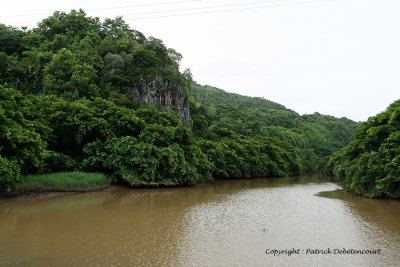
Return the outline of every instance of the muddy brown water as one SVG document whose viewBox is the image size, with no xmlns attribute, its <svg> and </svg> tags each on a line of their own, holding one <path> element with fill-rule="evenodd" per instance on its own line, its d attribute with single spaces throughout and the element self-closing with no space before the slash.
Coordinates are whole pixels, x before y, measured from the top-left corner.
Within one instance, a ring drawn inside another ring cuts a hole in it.
<svg viewBox="0 0 400 267">
<path fill-rule="evenodd" d="M 325 178 L 315 177 L 300 177 L 296 178 L 237 180 L 219 181 L 209 185 L 201 185 L 189 188 L 145 189 L 116 188 L 112 191 L 87 193 L 51 198 L 33 198 L 0 200 L 0 266 L 400 266 L 400 201 L 366 199 L 338 190 L 339 186 Z M 358 251 L 374 251 L 380 254 L 337 254 L 344 249 Z M 271 252 L 295 249 L 300 254 L 274 256 Z M 329 254 L 318 253 L 317 248 Z"/>
</svg>

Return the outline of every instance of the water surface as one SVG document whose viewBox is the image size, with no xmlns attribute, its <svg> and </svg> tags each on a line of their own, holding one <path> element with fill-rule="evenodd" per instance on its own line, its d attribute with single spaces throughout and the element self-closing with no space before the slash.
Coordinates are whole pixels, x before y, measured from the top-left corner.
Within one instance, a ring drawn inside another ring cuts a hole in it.
<svg viewBox="0 0 400 267">
<path fill-rule="evenodd" d="M 338 190 L 338 185 L 325 179 L 313 177 L 240 180 L 219 181 L 210 185 L 202 185 L 189 188 L 154 189 L 136 189 L 118 188 L 109 192 L 98 192 L 72 195 L 48 199 L 13 199 L 0 201 L 0 266 L 294 266 L 400 266 L 400 201 L 366 199 Z M 308 249 L 381 249 L 381 253 L 374 255 L 312 255 L 304 253 Z M 301 249 L 300 255 L 266 255 L 266 249 L 293 249 Z"/>
</svg>

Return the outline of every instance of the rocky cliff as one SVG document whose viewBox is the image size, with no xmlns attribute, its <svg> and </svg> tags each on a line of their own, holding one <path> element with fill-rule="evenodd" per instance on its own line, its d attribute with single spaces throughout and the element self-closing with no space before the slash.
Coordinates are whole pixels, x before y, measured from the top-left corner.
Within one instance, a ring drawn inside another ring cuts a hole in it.
<svg viewBox="0 0 400 267">
<path fill-rule="evenodd" d="M 158 77 L 148 82 L 142 82 L 137 86 L 135 88 L 137 94 L 140 102 L 155 106 L 160 107 L 167 111 L 176 111 L 186 128 L 190 128 L 189 121 L 190 117 L 188 95 L 183 87 L 176 82 L 164 79 L 162 77 Z"/>
</svg>

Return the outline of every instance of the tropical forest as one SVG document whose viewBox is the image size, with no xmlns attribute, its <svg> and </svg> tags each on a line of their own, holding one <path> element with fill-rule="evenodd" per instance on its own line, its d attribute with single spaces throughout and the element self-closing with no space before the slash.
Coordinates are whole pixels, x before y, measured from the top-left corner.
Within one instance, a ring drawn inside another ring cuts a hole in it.
<svg viewBox="0 0 400 267">
<path fill-rule="evenodd" d="M 22 0 L 4 3 L 0 16 L 0 266 L 172 266 L 400 266 L 400 100 L 395 101 L 398 79 L 399 40 L 394 26 L 399 19 L 397 1 L 325 1 L 281 0 L 252 2 L 227 0 L 210 1 L 188 0 L 66 2 L 48 1 L 46 5 Z"/>
<path fill-rule="evenodd" d="M 41 21 L 36 28 L 31 29 L 0 25 L 0 189 L 2 193 L 37 191 L 48 188 L 82 188 L 119 183 L 135 187 L 154 187 L 185 186 L 211 182 L 216 179 L 298 176 L 304 174 L 324 173 L 335 177 L 346 189 L 365 196 L 399 198 L 400 194 L 400 104 L 396 101 L 384 112 L 361 123 L 318 113 L 301 115 L 279 104 L 260 97 L 249 97 L 227 92 L 211 86 L 198 84 L 189 69 L 180 70 L 181 53 L 165 46 L 163 41 L 130 28 L 122 18 L 100 20 L 89 16 L 82 10 L 68 12 L 57 12 Z"/>
</svg>

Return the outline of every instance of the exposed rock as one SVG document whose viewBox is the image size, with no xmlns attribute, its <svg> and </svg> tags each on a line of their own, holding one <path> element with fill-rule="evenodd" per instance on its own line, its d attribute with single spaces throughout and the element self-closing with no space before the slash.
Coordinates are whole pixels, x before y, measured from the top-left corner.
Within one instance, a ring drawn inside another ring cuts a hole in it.
<svg viewBox="0 0 400 267">
<path fill-rule="evenodd" d="M 190 117 L 189 110 L 189 105 L 188 96 L 183 87 L 176 82 L 164 79 L 162 77 L 158 77 L 148 82 L 141 82 L 139 86 L 134 89 L 137 93 L 140 102 L 144 103 L 158 107 L 162 107 L 165 111 L 176 111 L 186 128 L 190 128 L 189 121 Z"/>
</svg>

